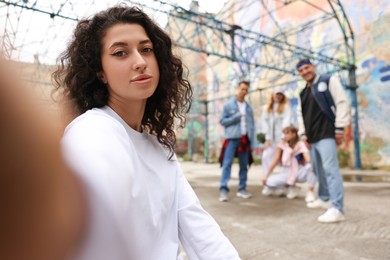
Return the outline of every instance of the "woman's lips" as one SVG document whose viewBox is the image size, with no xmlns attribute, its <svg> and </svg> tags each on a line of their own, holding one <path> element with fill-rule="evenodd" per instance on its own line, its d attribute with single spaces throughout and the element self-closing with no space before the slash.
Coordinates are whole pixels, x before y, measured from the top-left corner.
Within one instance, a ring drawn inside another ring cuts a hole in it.
<svg viewBox="0 0 390 260">
<path fill-rule="evenodd" d="M 136 83 L 147 83 L 151 81 L 152 80 L 152 76 L 147 74 L 144 74 L 137 76 L 132 79 L 131 82 Z"/>
</svg>

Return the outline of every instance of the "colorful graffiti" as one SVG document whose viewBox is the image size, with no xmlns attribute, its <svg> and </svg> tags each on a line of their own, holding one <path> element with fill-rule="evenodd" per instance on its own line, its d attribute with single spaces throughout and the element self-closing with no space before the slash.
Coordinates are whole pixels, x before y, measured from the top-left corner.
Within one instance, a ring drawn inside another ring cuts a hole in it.
<svg viewBox="0 0 390 260">
<path fill-rule="evenodd" d="M 390 136 L 388 135 L 390 127 L 389 112 L 390 114 L 390 51 L 388 47 L 390 42 L 390 1 L 359 1 L 359 4 L 366 6 L 364 13 L 358 8 L 351 4 L 351 20 L 358 33 L 356 39 L 357 44 L 356 49 L 358 70 L 357 71 L 359 90 L 358 88 L 359 100 L 359 125 L 361 134 L 360 138 L 361 142 L 362 161 L 374 166 L 386 166 L 390 165 Z M 380 6 L 374 6 L 369 2 L 377 2 Z M 371 8 L 367 8 L 367 6 L 372 6 Z"/>
<path fill-rule="evenodd" d="M 358 1 L 344 1 L 344 6 L 355 34 L 357 65 L 358 92 L 359 112 L 360 147 L 363 166 L 368 167 L 373 167 L 386 166 L 390 165 L 390 135 L 388 134 L 390 129 L 390 122 L 389 118 L 390 110 L 390 50 L 388 47 L 390 43 L 390 0 L 378 0 L 376 1 L 364 0 Z M 334 33 L 334 29 L 324 26 L 321 31 L 310 31 L 311 35 L 307 35 L 307 30 L 304 38 L 309 38 L 313 46 L 318 41 L 322 41 L 329 35 Z M 297 86 L 293 84 L 285 86 L 290 95 L 290 99 L 293 110 L 296 105 Z"/>
<path fill-rule="evenodd" d="M 390 122 L 389 118 L 390 110 L 390 50 L 389 46 L 390 42 L 390 0 L 347 0 L 342 2 L 344 9 L 353 29 L 355 38 L 355 52 L 357 69 L 358 97 L 358 104 L 361 156 L 363 167 L 377 167 L 390 165 Z M 207 72 L 208 82 L 207 88 L 208 98 L 216 101 L 209 103 L 208 125 L 209 149 L 210 156 L 217 156 L 223 136 L 223 129 L 219 124 L 219 116 L 222 110 L 225 97 L 232 94 L 232 88 L 235 84 L 236 71 L 231 69 L 234 65 L 230 64 L 226 65 L 219 64 L 217 68 L 209 68 Z M 328 23 L 324 23 L 323 25 L 297 33 L 294 37 L 295 44 L 299 46 L 308 46 L 315 47 L 320 46 L 322 42 L 327 42 L 336 34 L 340 34 L 340 29 Z M 279 26 L 293 27 L 298 24 L 308 22 L 316 15 L 309 9 L 304 9 L 302 5 L 296 5 L 296 11 L 275 13 L 273 19 L 277 19 Z M 243 20 L 243 24 L 248 24 L 259 15 L 259 11 L 262 7 L 260 2 L 257 7 L 244 10 L 239 8 L 243 5 L 238 0 L 236 8 L 240 10 L 233 19 Z M 268 99 L 269 91 L 251 93 L 248 98 L 255 110 L 255 116 L 259 119 L 262 107 Z M 283 85 L 294 111 L 297 105 L 297 98 L 301 85 L 295 82 Z M 251 26 L 250 30 L 266 32 L 272 35 L 272 31 L 277 31 L 268 20 L 263 20 L 255 27 Z M 327 5 L 328 1 L 316 1 L 317 7 Z M 257 120 L 257 129 L 261 132 L 261 126 Z M 208 57 L 208 63 L 213 64 L 212 57 Z M 254 54 L 260 53 L 259 48 Z M 234 79 L 230 81 L 223 78 Z M 259 69 L 257 73 L 263 73 Z M 275 6 L 279 2 L 275 1 Z M 291 79 L 295 79 L 292 75 Z"/>
</svg>

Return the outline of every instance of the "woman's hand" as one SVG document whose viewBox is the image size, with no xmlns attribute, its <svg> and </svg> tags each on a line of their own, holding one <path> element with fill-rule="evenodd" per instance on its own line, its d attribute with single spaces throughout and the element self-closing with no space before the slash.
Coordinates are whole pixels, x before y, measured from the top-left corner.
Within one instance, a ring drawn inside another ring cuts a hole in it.
<svg viewBox="0 0 390 260">
<path fill-rule="evenodd" d="M 311 147 L 311 146 L 307 141 L 307 137 L 306 136 L 302 136 L 301 138 L 301 142 L 302 140 L 303 142 L 308 149 L 312 148 Z"/>
<path fill-rule="evenodd" d="M 262 179 L 262 185 L 265 186 L 266 186 L 267 178 L 267 176 L 264 176 Z"/>
</svg>

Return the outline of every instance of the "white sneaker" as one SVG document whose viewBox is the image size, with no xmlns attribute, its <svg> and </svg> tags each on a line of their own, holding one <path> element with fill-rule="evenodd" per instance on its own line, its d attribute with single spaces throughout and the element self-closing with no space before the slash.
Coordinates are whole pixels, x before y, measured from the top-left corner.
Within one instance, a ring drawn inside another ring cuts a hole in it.
<svg viewBox="0 0 390 260">
<path fill-rule="evenodd" d="M 228 192 L 225 190 L 221 190 L 220 194 L 219 201 L 224 202 L 228 201 Z"/>
<path fill-rule="evenodd" d="M 305 198 L 305 200 L 307 203 L 315 201 L 316 199 L 315 193 L 312 191 L 307 191 Z"/>
<path fill-rule="evenodd" d="M 344 215 L 337 209 L 333 207 L 330 207 L 325 213 L 320 216 L 319 216 L 317 220 L 322 223 L 334 223 L 342 221 L 346 220 L 345 219 Z"/>
<path fill-rule="evenodd" d="M 331 208 L 332 205 L 330 201 L 323 201 L 319 198 L 311 202 L 307 203 L 307 207 L 310 208 L 318 208 L 327 209 Z"/>
<path fill-rule="evenodd" d="M 236 196 L 241 198 L 248 199 L 252 197 L 252 194 L 248 192 L 245 190 L 241 190 L 237 192 Z"/>
<path fill-rule="evenodd" d="M 265 196 L 270 196 L 272 193 L 272 189 L 267 186 L 264 186 L 262 190 L 262 194 Z"/>
<path fill-rule="evenodd" d="M 294 186 L 290 186 L 289 188 L 288 186 L 288 191 L 286 196 L 288 199 L 292 199 L 296 198 L 298 194 L 296 188 Z"/>
</svg>

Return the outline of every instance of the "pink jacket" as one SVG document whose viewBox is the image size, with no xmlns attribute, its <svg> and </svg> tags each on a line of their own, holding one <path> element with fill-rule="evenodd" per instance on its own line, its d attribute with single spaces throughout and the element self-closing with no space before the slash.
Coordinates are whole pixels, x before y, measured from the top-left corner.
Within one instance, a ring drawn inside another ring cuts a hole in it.
<svg viewBox="0 0 390 260">
<path fill-rule="evenodd" d="M 299 166 L 298 161 L 295 156 L 302 153 L 308 152 L 308 150 L 304 143 L 300 141 L 292 148 L 289 146 L 287 142 L 283 141 L 282 141 L 276 146 L 282 149 L 282 154 L 281 163 L 282 167 L 288 167 L 289 169 L 288 179 L 287 184 L 290 185 L 294 185 L 297 177 L 298 173 Z"/>
</svg>

